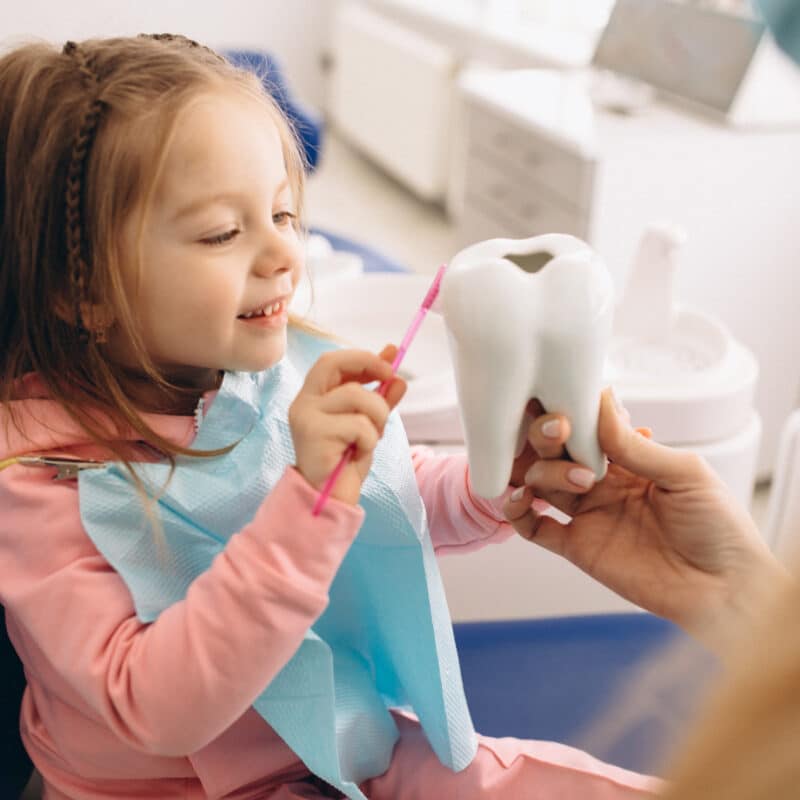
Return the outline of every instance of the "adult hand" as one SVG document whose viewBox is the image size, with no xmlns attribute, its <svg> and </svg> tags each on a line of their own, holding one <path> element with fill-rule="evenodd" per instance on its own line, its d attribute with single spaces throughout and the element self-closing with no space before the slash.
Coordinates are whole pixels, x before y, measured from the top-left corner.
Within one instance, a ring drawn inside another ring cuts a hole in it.
<svg viewBox="0 0 800 800">
<path fill-rule="evenodd" d="M 741 617 L 749 615 L 772 576 L 786 576 L 764 543 L 751 517 L 736 501 L 722 481 L 700 456 L 659 445 L 631 427 L 616 405 L 609 389 L 602 395 L 598 427 L 599 443 L 610 459 L 607 476 L 596 484 L 579 487 L 567 477 L 578 465 L 565 459 L 563 445 L 569 434 L 569 420 L 553 415 L 537 419 L 531 427 L 530 443 L 540 456 L 525 477 L 526 489 L 511 496 L 503 508 L 507 518 L 523 537 L 564 557 L 620 595 L 654 613 L 674 621 L 716 649 L 725 647 Z M 568 523 L 558 522 L 532 503 L 535 494 L 572 518 Z M 544 421 L 558 421 L 559 437 L 542 436 Z"/>
</svg>

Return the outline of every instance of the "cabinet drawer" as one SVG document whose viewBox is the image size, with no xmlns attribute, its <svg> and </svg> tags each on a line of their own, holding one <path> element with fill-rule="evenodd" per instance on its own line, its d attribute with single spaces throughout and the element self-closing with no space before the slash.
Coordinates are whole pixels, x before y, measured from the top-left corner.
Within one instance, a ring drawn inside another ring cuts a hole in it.
<svg viewBox="0 0 800 800">
<path fill-rule="evenodd" d="M 535 234 L 524 233 L 516 229 L 510 221 L 489 216 L 484 209 L 468 203 L 464 207 L 459 219 L 458 234 L 458 246 L 462 248 L 481 241 L 496 238 L 506 238 L 515 239 L 524 238 Z"/>
<path fill-rule="evenodd" d="M 505 215 L 503 209 L 486 202 L 485 198 L 467 197 L 459 222 L 459 241 L 462 246 L 493 238 L 523 239 L 550 233 L 566 233 L 586 239 L 585 227 L 579 218 L 571 217 L 552 207 L 542 206 L 538 214 L 525 220 Z"/>
<path fill-rule="evenodd" d="M 583 210 L 590 209 L 594 171 L 594 162 L 573 151 L 547 140 L 532 129 L 527 129 L 506 119 L 492 115 L 481 107 L 472 105 L 467 115 L 467 127 L 468 147 L 477 157 L 495 163 L 521 182 L 532 180 L 547 188 L 564 202 Z"/>
<path fill-rule="evenodd" d="M 485 162 L 473 158 L 468 160 L 465 184 L 465 205 L 477 208 L 492 219 L 496 219 L 521 236 L 528 237 L 545 233 L 567 233 L 585 238 L 587 234 L 587 214 L 576 208 L 570 208 L 553 200 L 551 193 L 542 191 L 534 182 L 512 180 L 501 170 Z"/>
<path fill-rule="evenodd" d="M 480 209 L 470 205 L 465 205 L 458 219 L 458 248 L 467 247 L 472 244 L 490 239 L 517 239 L 521 238 L 517 232 L 509 229 L 508 223 L 494 219 L 488 216 Z"/>
</svg>

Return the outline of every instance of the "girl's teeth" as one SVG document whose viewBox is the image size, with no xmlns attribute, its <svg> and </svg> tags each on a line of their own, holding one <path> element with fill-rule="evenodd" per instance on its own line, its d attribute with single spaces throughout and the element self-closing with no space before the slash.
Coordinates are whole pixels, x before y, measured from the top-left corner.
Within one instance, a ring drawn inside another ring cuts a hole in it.
<svg viewBox="0 0 800 800">
<path fill-rule="evenodd" d="M 282 301 L 270 305 L 262 309 L 246 313 L 242 316 L 247 319 L 257 316 L 270 316 L 273 314 L 283 309 L 283 305 Z"/>
</svg>

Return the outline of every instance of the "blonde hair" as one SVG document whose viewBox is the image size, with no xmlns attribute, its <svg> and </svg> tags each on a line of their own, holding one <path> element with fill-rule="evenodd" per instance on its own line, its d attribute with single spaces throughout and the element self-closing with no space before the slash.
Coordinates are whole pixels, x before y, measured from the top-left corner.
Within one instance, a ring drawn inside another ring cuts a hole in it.
<svg viewBox="0 0 800 800">
<path fill-rule="evenodd" d="M 671 769 L 664 800 L 793 800 L 800 796 L 800 621 L 800 582 L 796 577 L 781 586 L 759 615 L 760 624 L 751 631 L 745 631 L 724 681 L 710 698 L 699 724 L 684 743 Z"/>
<path fill-rule="evenodd" d="M 125 441 L 130 433 L 167 456 L 173 464 L 176 454 L 201 455 L 164 439 L 151 428 L 123 391 L 124 369 L 110 360 L 87 318 L 88 308 L 107 308 L 135 352 L 141 369 L 161 391 L 166 406 L 191 392 L 169 381 L 148 356 L 137 327 L 136 314 L 124 292 L 120 265 L 131 254 L 122 253 L 122 224 L 137 214 L 143 218 L 181 110 L 199 93 L 214 90 L 241 92 L 263 104 L 276 124 L 296 208 L 298 228 L 302 226 L 303 162 L 291 127 L 256 75 L 236 67 L 212 51 L 182 36 L 162 35 L 90 40 L 59 49 L 44 43 L 25 44 L 0 58 L 0 150 L 2 154 L 0 257 L 0 403 L 8 405 L 22 376 L 35 371 L 49 393 L 91 439 L 129 466 Z"/>
</svg>

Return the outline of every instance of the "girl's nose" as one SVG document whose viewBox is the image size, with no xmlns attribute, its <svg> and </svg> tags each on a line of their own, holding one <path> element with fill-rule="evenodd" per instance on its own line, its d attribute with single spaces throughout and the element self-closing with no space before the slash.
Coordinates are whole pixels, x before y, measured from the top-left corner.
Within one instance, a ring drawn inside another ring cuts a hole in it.
<svg viewBox="0 0 800 800">
<path fill-rule="evenodd" d="M 254 260 L 254 271 L 263 276 L 268 277 L 280 272 L 291 271 L 299 258 L 300 244 L 297 236 L 287 231 L 282 231 L 272 226 L 264 231 L 263 240 Z"/>
</svg>

